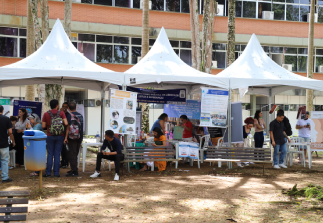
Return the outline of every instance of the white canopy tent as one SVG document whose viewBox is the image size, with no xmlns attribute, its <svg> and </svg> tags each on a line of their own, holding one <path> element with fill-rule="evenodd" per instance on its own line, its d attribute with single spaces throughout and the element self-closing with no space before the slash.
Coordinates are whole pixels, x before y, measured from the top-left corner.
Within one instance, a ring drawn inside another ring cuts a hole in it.
<svg viewBox="0 0 323 223">
<path fill-rule="evenodd" d="M 134 66 L 125 72 L 125 85 L 139 87 L 147 87 L 180 88 L 187 87 L 190 91 L 194 88 L 200 87 L 200 85 L 216 86 L 222 88 L 228 88 L 228 78 L 218 78 L 213 75 L 201 72 L 191 67 L 181 60 L 177 54 L 174 51 L 170 43 L 164 28 L 162 28 L 157 39 L 152 47 L 145 57 L 144 57 Z"/>
</svg>

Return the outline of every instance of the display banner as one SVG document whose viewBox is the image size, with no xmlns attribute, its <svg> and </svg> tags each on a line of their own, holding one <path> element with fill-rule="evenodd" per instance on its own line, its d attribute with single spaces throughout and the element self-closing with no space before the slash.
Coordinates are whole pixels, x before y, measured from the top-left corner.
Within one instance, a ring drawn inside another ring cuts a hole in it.
<svg viewBox="0 0 323 223">
<path fill-rule="evenodd" d="M 137 93 L 133 92 L 124 91 L 113 89 L 111 89 L 110 94 L 110 119 L 109 130 L 113 130 L 116 133 L 123 134 L 127 134 L 136 135 L 136 113 L 137 97 Z"/>
<path fill-rule="evenodd" d="M 19 110 L 21 108 L 25 108 L 28 114 L 28 116 L 32 114 L 33 113 L 37 114 L 41 119 L 42 117 L 41 118 L 42 110 L 42 102 L 26 101 L 18 100 L 14 100 L 13 105 L 13 116 L 18 116 Z"/>
<path fill-rule="evenodd" d="M 186 89 L 182 89 L 164 90 L 140 89 L 142 88 L 127 87 L 127 91 L 136 92 L 137 94 L 137 102 L 148 103 L 167 104 L 172 103 L 177 104 L 181 104 L 186 103 Z M 121 91 L 121 87 L 119 87 L 120 89 Z"/>
<path fill-rule="evenodd" d="M 10 117 L 11 113 L 10 115 L 10 99 L 2 98 L 0 98 L 0 106 L 1 104 L 4 108 L 3 116 L 4 115 L 8 117 Z"/>
<path fill-rule="evenodd" d="M 234 143 L 243 143 L 243 130 L 242 125 L 243 127 L 242 107 L 242 103 L 240 102 L 232 102 L 231 105 L 231 126 L 232 124 L 231 133 L 231 142 Z M 222 130 L 224 137 L 224 142 L 227 143 L 228 141 L 228 129 L 222 129 Z"/>
<path fill-rule="evenodd" d="M 201 109 L 200 126 L 213 127 L 219 127 L 224 128 L 226 127 L 227 119 L 228 96 L 228 91 L 208 88 L 202 88 L 201 105 Z"/>
<path fill-rule="evenodd" d="M 310 125 L 311 133 L 311 150 L 314 151 L 323 150 L 323 111 L 312 111 L 311 114 L 311 127 Z"/>
<path fill-rule="evenodd" d="M 178 118 L 182 115 L 188 115 L 186 116 L 190 119 L 200 119 L 200 107 L 201 105 L 199 101 L 192 100 L 188 100 L 187 99 L 186 104 L 179 105 L 181 104 L 165 104 L 164 107 L 164 114 L 165 112 L 168 116 L 169 117 L 174 118 Z"/>
</svg>

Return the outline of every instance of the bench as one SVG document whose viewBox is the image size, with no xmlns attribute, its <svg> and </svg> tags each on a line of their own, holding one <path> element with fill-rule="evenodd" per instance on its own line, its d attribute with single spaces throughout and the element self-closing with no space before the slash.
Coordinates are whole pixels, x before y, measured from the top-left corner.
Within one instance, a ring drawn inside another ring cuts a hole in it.
<svg viewBox="0 0 323 223">
<path fill-rule="evenodd" d="M 126 147 L 123 151 L 123 152 L 125 156 L 124 161 L 121 162 L 123 163 L 138 162 L 145 162 L 162 161 L 171 162 L 175 161 L 178 162 L 178 155 L 177 151 L 176 146 L 155 147 L 149 146 L 151 147 Z M 128 165 L 128 171 L 130 171 L 130 165 Z M 154 167 L 152 167 L 151 170 L 154 171 Z M 176 169 L 178 164 L 176 162 Z"/>
<path fill-rule="evenodd" d="M 15 221 L 26 221 L 27 214 L 13 215 L 10 214 L 14 213 L 28 213 L 28 207 L 12 207 L 13 204 L 28 204 L 29 198 L 28 200 L 28 196 L 30 196 L 30 191 L 0 191 L 0 197 L 3 199 L 0 199 L 0 205 L 6 205 L 6 207 L 0 207 L 0 213 L 5 213 L 5 215 L 0 216 L 0 221 L 6 222 Z M 15 197 L 19 197 L 20 198 L 13 198 Z"/>
<path fill-rule="evenodd" d="M 223 162 L 221 161 L 232 162 L 246 162 L 263 163 L 263 175 L 264 173 L 264 164 L 267 163 L 272 163 L 272 155 L 271 148 L 259 148 L 237 147 L 217 147 L 211 146 L 213 147 L 207 147 L 206 152 L 206 159 L 203 160 L 206 161 L 216 161 Z"/>
</svg>

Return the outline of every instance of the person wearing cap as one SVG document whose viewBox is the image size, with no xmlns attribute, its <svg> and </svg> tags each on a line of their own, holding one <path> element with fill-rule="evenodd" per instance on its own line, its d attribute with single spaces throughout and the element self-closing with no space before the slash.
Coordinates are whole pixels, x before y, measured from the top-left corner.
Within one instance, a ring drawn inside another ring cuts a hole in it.
<svg viewBox="0 0 323 223">
<path fill-rule="evenodd" d="M 298 131 L 298 137 L 300 137 L 304 139 L 304 142 L 310 142 L 311 132 L 311 119 L 309 119 L 309 113 L 310 112 L 306 111 L 305 118 L 303 119 L 298 120 L 296 124 L 296 128 Z M 306 151 L 307 147 L 305 146 L 304 146 L 304 150 L 305 160 L 306 158 Z M 302 162 L 301 158 L 300 160 L 300 164 Z M 303 146 L 301 147 L 302 149 L 303 147 Z M 306 150 L 305 148 L 306 147 Z"/>
</svg>

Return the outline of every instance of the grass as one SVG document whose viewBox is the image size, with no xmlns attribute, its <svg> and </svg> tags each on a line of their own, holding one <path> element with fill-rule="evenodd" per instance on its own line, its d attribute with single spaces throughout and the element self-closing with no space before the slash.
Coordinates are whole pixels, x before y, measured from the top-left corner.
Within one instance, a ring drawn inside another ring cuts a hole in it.
<svg viewBox="0 0 323 223">
<path fill-rule="evenodd" d="M 295 184 L 292 189 L 286 192 L 285 194 L 296 198 L 300 197 L 304 197 L 309 199 L 314 198 L 320 201 L 323 201 L 323 187 L 310 184 L 306 187 L 299 190 L 297 188 L 297 184 Z"/>
</svg>

